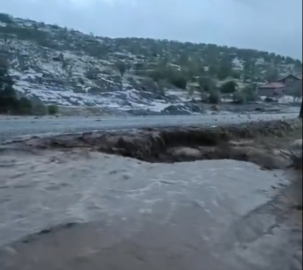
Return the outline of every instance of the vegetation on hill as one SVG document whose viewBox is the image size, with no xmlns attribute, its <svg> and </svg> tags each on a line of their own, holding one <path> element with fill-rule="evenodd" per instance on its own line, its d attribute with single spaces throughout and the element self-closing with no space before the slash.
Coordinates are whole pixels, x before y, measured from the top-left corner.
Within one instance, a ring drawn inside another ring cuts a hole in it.
<svg viewBox="0 0 303 270">
<path fill-rule="evenodd" d="M 12 40 L 28 41 L 39 47 L 61 52 L 72 52 L 78 55 L 87 55 L 103 61 L 108 69 L 101 71 L 105 74 L 116 72 L 122 77 L 134 77 L 147 78 L 162 90 L 162 85 L 168 85 L 193 92 L 206 93 L 211 94 L 210 100 L 215 101 L 221 97 L 218 93 L 234 95 L 234 99 L 240 102 L 256 99 L 254 91 L 248 88 L 254 88 L 253 84 L 276 80 L 279 76 L 291 73 L 302 74 L 302 64 L 300 60 L 268 52 L 209 44 L 160 40 L 144 38 L 118 38 L 114 39 L 94 36 L 93 34 L 87 35 L 77 31 L 53 25 L 49 25 L 29 20 L 17 19 L 5 14 L 0 14 L 0 38 L 9 45 Z M 101 70 L 91 68 L 85 71 L 85 78 L 96 81 Z M 65 60 L 62 53 L 53 61 L 62 62 L 62 68 L 70 74 L 72 67 Z M 79 83 L 84 84 L 83 78 L 79 78 Z M 99 93 L 100 89 L 94 88 L 95 92 Z M 193 83 L 197 86 L 192 87 Z"/>
<path fill-rule="evenodd" d="M 0 114 L 5 114 L 28 115 L 43 115 L 48 113 L 52 115 L 57 113 L 58 109 L 56 105 L 52 105 L 45 107 L 42 103 L 38 102 L 34 102 L 23 96 L 18 95 L 14 88 L 14 83 L 11 77 L 8 72 L 8 65 L 6 61 L 0 58 Z"/>
<path fill-rule="evenodd" d="M 60 50 L 82 51 L 92 56 L 99 58 L 107 58 L 120 51 L 119 60 L 129 64 L 133 69 L 140 70 L 155 67 L 161 68 L 175 65 L 185 73 L 188 79 L 192 80 L 196 74 L 196 76 L 206 73 L 221 80 L 231 77 L 242 77 L 246 80 L 253 79 L 264 79 L 264 76 L 272 78 L 279 72 L 273 68 L 282 65 L 294 65 L 295 71 L 302 72 L 302 61 L 268 52 L 249 49 L 239 49 L 234 47 L 220 46 L 212 44 L 199 44 L 187 42 L 184 43 L 176 41 L 148 39 L 149 38 L 119 38 L 113 39 L 102 37 L 96 37 L 92 35 L 86 35 L 74 30 L 70 30 L 54 25 L 47 25 L 33 21 L 25 27 L 20 26 L 20 24 L 15 22 L 9 15 L 4 14 L 0 14 L 0 22 L 6 23 L 5 27 L 0 27 L 0 33 L 1 37 L 8 38 L 14 36 L 18 39 L 24 39 L 32 41 L 42 46 L 48 47 Z M 267 71 L 265 74 L 261 74 L 265 67 Z M 240 75 L 238 69 L 241 69 Z M 121 70 L 121 62 L 119 65 Z"/>
</svg>

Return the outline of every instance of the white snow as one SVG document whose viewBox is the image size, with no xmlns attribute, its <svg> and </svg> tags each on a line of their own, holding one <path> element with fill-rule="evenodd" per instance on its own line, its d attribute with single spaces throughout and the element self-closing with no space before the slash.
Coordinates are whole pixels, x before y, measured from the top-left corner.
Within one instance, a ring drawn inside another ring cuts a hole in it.
<svg viewBox="0 0 303 270">
<path fill-rule="evenodd" d="M 272 98 L 275 100 L 279 103 L 282 104 L 287 104 L 296 102 L 300 102 L 302 101 L 302 97 L 300 98 L 295 98 L 292 96 L 287 95 L 277 98 Z M 259 97 L 264 101 L 264 100 L 268 97 L 264 96 Z"/>
<path fill-rule="evenodd" d="M 136 60 L 138 55 L 124 52 L 117 52 L 106 56 L 102 59 L 97 58 L 86 55 L 81 49 L 76 52 L 67 50 L 58 50 L 44 47 L 37 44 L 33 41 L 29 41 L 12 38 L 6 41 L 0 38 L 0 51 L 8 52 L 8 58 L 10 66 L 10 72 L 15 82 L 15 87 L 17 91 L 29 97 L 36 97 L 47 104 L 56 104 L 64 106 L 93 106 L 97 107 L 121 110 L 131 110 L 141 109 L 148 110 L 152 112 L 160 112 L 172 105 L 181 105 L 194 99 L 199 100 L 201 95 L 195 91 L 191 96 L 186 90 L 170 89 L 165 89 L 165 96 L 161 99 L 156 99 L 156 95 L 151 92 L 145 92 L 134 86 L 128 81 L 129 75 L 119 79 L 119 73 L 114 67 L 116 61 L 121 56 Z M 48 31 L 53 38 L 57 45 L 62 43 L 56 35 L 59 30 L 51 26 L 32 21 L 15 18 L 14 21 L 20 27 L 31 28 L 36 25 L 41 31 Z M 69 31 L 65 34 L 76 39 L 87 39 L 87 36 L 77 31 Z M 243 66 L 242 60 L 234 58 L 233 63 L 234 67 L 242 70 Z M 292 103 L 294 98 L 286 96 L 279 100 L 280 103 Z M 138 82 L 143 78 L 132 74 L 132 79 Z M 175 68 L 179 70 L 180 66 L 171 64 Z M 1 23 L 0 27 L 5 27 L 6 23 Z M 226 99 L 222 102 L 230 102 L 230 99 Z M 96 94 L 91 94 L 92 91 L 98 93 Z M 100 38 L 99 42 L 104 42 Z M 63 60 L 60 58 L 63 54 Z M 88 74 L 92 72 L 93 76 Z"/>
</svg>

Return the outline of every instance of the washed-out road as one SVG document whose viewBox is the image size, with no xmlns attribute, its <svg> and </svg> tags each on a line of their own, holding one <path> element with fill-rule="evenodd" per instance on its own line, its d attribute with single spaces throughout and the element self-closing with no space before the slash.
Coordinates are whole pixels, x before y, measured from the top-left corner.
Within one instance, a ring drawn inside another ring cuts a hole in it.
<svg viewBox="0 0 303 270">
<path fill-rule="evenodd" d="M 243 114 L 235 115 L 202 115 L 180 116 L 162 116 L 130 117 L 74 117 L 43 117 L 39 118 L 35 117 L 0 117 L 0 141 L 13 139 L 20 136 L 29 135 L 55 134 L 70 133 L 104 130 L 148 128 L 183 126 L 208 126 L 215 125 L 236 124 L 253 121 L 262 121 L 297 118 L 298 114 L 292 113 L 288 113 L 286 114 L 253 114 L 247 115 Z"/>
<path fill-rule="evenodd" d="M 302 212 L 297 206 L 302 203 L 302 182 L 295 180 L 303 175 L 289 171 L 267 171 L 252 163 L 229 160 L 210 160 L 174 163 L 150 163 L 129 158 L 81 149 L 28 151 L 5 148 L 0 153 L 0 270 L 143 270 L 165 270 L 169 269 L 184 270 L 302 270 Z M 216 126 L 262 120 L 296 119 L 297 114 L 231 115 L 138 117 L 76 118 L 0 118 L 0 140 L 9 140 L 25 135 L 69 133 L 98 130 L 131 129 L 149 127 L 190 126 Z"/>
</svg>

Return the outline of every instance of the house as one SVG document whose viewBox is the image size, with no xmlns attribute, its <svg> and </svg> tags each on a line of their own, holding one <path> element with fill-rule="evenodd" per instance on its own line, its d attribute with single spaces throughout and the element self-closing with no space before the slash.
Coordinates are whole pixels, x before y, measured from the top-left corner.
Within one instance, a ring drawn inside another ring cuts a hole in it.
<svg viewBox="0 0 303 270">
<path fill-rule="evenodd" d="M 287 86 L 291 85 L 294 83 L 292 82 L 299 81 L 300 79 L 300 78 L 291 74 L 286 76 L 285 76 L 277 80 L 277 82 L 279 82 L 285 84 Z"/>
<path fill-rule="evenodd" d="M 287 87 L 286 85 L 280 82 L 273 82 L 265 84 L 259 86 L 258 91 L 258 95 L 260 96 L 271 97 L 275 97 L 277 98 L 282 96 L 285 94 Z"/>
<path fill-rule="evenodd" d="M 301 85 L 301 79 L 298 77 L 291 74 L 281 78 L 274 82 L 267 83 L 259 86 L 258 91 L 259 96 L 274 97 L 278 98 L 284 95 L 290 95 L 294 92 L 294 88 L 296 88 L 300 83 Z"/>
<path fill-rule="evenodd" d="M 293 90 L 294 86 L 295 88 L 298 83 L 301 83 L 301 79 L 298 77 L 290 74 L 290 75 L 285 76 L 276 81 L 282 83 L 286 86 L 285 94 L 290 94 Z"/>
</svg>

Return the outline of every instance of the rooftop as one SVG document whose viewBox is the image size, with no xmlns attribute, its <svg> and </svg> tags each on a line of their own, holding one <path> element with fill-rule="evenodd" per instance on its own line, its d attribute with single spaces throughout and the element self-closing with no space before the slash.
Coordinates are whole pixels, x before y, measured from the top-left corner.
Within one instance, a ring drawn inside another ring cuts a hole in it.
<svg viewBox="0 0 303 270">
<path fill-rule="evenodd" d="M 278 79 L 278 81 L 281 81 L 289 77 L 292 77 L 298 80 L 300 80 L 300 78 L 299 77 L 292 74 L 291 74 L 284 76 Z"/>
<path fill-rule="evenodd" d="M 268 89 L 272 89 L 283 88 L 286 86 L 282 83 L 278 82 L 273 82 L 265 84 L 264 84 L 259 87 L 259 88 Z"/>
</svg>

